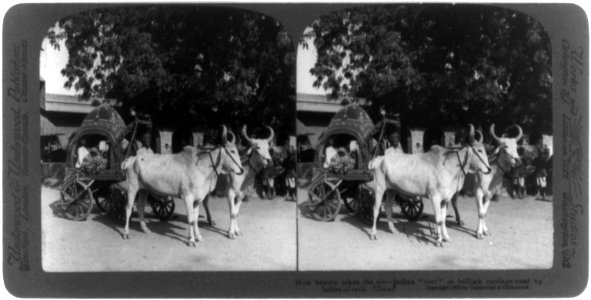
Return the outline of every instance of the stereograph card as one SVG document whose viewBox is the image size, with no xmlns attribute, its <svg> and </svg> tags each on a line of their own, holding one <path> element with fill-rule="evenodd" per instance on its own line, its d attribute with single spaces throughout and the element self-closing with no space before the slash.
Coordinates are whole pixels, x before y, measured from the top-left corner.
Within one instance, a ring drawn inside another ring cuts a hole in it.
<svg viewBox="0 0 591 300">
<path fill-rule="evenodd" d="M 346 298 L 575 297 L 588 287 L 589 53 L 588 16 L 577 4 L 465 3 L 235 3 L 189 3 L 67 3 L 19 4 L 8 9 L 3 22 L 3 277 L 6 291 L 16 297 L 53 298 Z"/>
</svg>

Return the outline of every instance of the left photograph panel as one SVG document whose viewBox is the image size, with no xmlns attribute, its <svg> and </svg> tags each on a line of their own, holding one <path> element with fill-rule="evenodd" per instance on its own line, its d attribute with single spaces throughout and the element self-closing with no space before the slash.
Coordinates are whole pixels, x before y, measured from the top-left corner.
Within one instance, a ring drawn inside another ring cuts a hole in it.
<svg viewBox="0 0 591 300">
<path fill-rule="evenodd" d="M 87 11 L 58 20 L 46 33 L 40 52 L 40 115 L 42 266 L 45 272 L 169 271 L 293 271 L 297 269 L 295 174 L 295 48 L 290 36 L 278 20 L 255 12 L 224 7 L 192 5 L 113 6 Z"/>
</svg>

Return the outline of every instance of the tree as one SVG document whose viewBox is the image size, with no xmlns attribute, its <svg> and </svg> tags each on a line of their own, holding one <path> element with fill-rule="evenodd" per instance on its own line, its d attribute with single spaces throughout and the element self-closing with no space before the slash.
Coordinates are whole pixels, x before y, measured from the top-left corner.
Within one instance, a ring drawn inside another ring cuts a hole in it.
<svg viewBox="0 0 591 300">
<path fill-rule="evenodd" d="M 313 23 L 305 35 L 302 43 L 313 42 L 317 49 L 318 59 L 311 72 L 316 78 L 315 85 L 330 89 L 332 99 L 342 95 L 368 99 L 372 104 L 371 110 L 376 111 L 382 106 L 391 111 L 400 112 L 406 125 L 423 126 L 462 126 L 469 122 L 486 126 L 492 123 L 507 125 L 516 123 L 527 129 L 537 129 L 547 133 L 552 131 L 551 110 L 552 102 L 551 49 L 549 38 L 539 23 L 529 16 L 507 9 L 477 5 L 373 5 L 339 11 L 322 17 Z"/>
<path fill-rule="evenodd" d="M 116 98 L 126 107 L 133 107 L 140 112 L 149 113 L 157 123 L 173 126 L 183 126 L 207 128 L 216 127 L 223 123 L 236 127 L 245 123 L 270 125 L 280 131 L 293 132 L 294 126 L 290 120 L 295 111 L 294 49 L 288 34 L 276 20 L 263 15 L 243 10 L 205 6 L 160 6 L 124 6 L 89 11 L 60 20 L 57 27 L 49 31 L 48 38 L 56 48 L 60 39 L 64 39 L 70 59 L 61 73 L 68 78 L 64 86 L 81 90 L 84 96 L 94 96 Z"/>
</svg>

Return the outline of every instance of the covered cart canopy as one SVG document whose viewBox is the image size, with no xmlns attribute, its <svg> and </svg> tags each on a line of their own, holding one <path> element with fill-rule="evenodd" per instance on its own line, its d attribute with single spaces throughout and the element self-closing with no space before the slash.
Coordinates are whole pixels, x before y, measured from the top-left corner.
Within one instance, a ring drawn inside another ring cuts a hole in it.
<svg viewBox="0 0 591 300">
<path fill-rule="evenodd" d="M 339 136 L 347 135 L 353 138 L 357 141 L 359 148 L 359 163 L 365 165 L 370 159 L 369 145 L 367 143 L 367 139 L 374 129 L 374 123 L 364 109 L 355 104 L 350 104 L 338 111 L 331 120 L 327 129 L 321 136 L 316 152 L 315 164 L 320 167 L 322 164 L 326 144 L 329 139 Z"/>
<path fill-rule="evenodd" d="M 81 138 L 94 135 L 99 135 L 107 140 L 110 146 L 110 157 L 111 165 L 118 164 L 123 160 L 123 153 L 121 143 L 127 132 L 126 125 L 121 117 L 114 108 L 107 104 L 104 104 L 91 111 L 85 118 L 73 137 L 69 142 L 67 150 L 67 159 L 66 163 L 68 167 L 74 167 L 76 160 L 76 151 Z"/>
</svg>

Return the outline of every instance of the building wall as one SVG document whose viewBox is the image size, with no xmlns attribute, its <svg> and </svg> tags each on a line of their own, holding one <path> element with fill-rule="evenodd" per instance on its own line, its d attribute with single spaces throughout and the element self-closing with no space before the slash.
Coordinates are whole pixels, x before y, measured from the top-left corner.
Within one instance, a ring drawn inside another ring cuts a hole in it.
<svg viewBox="0 0 591 300">
<path fill-rule="evenodd" d="M 63 113 L 54 113 L 41 111 L 40 116 L 40 136 L 43 135 L 59 134 L 58 138 L 63 149 L 66 149 L 69 139 L 79 127 L 82 122 L 84 115 Z"/>
<path fill-rule="evenodd" d="M 412 153 L 421 153 L 423 152 L 422 139 L 423 141 L 424 130 L 420 129 L 412 129 L 411 131 L 410 129 L 411 135 L 412 149 Z"/>
<path fill-rule="evenodd" d="M 549 135 L 542 135 L 543 143 L 544 144 L 549 148 L 550 155 L 553 155 L 553 136 Z"/>
</svg>

